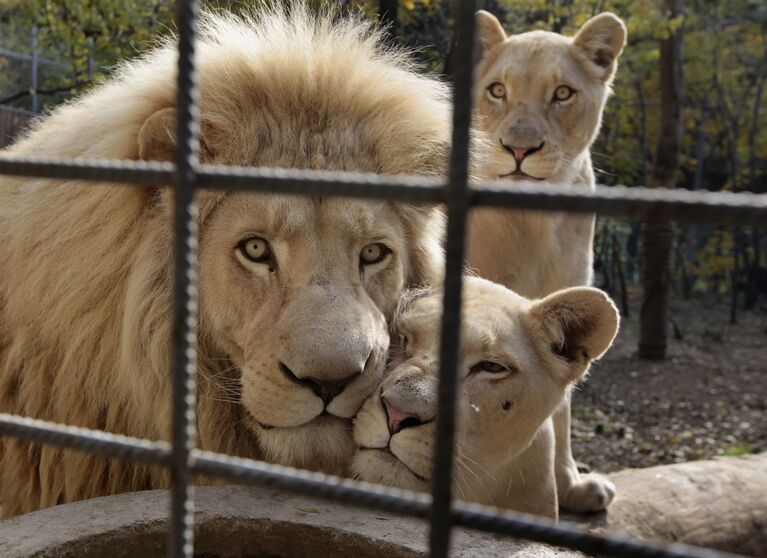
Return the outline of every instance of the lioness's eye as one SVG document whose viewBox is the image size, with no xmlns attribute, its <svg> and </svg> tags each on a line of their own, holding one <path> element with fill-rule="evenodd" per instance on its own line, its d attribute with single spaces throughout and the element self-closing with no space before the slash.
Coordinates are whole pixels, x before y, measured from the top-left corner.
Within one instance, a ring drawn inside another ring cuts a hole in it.
<svg viewBox="0 0 767 558">
<path fill-rule="evenodd" d="M 360 263 L 363 265 L 369 265 L 377 263 L 383 260 L 390 252 L 389 248 L 381 243 L 376 243 L 365 246 L 360 253 Z"/>
<path fill-rule="evenodd" d="M 491 84 L 488 88 L 488 92 L 493 98 L 500 99 L 504 98 L 506 93 L 506 89 L 504 85 L 498 82 L 496 82 Z"/>
<path fill-rule="evenodd" d="M 240 242 L 238 248 L 244 257 L 251 261 L 258 263 L 263 263 L 269 261 L 271 258 L 271 248 L 269 244 L 265 239 L 257 237 L 251 237 Z"/>
<path fill-rule="evenodd" d="M 568 86 L 563 85 L 556 88 L 554 94 L 553 101 L 557 102 L 561 102 L 565 101 L 569 99 L 574 95 L 575 91 Z"/>
<path fill-rule="evenodd" d="M 489 361 L 481 361 L 470 368 L 470 373 L 486 372 L 493 373 L 502 373 L 510 370 L 509 368 L 501 364 L 495 362 Z"/>
</svg>

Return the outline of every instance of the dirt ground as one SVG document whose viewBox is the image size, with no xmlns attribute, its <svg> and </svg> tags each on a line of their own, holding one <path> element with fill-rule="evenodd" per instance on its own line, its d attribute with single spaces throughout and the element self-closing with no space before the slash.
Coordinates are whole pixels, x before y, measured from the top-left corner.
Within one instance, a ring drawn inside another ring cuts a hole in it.
<svg viewBox="0 0 767 558">
<path fill-rule="evenodd" d="M 729 309 L 726 303 L 708 304 L 698 301 L 673 300 L 672 314 L 683 336 L 682 340 L 674 339 L 672 328 L 667 361 L 642 361 L 637 356 L 639 298 L 633 293 L 629 318 L 624 318 L 618 339 L 604 359 L 593 366 L 589 378 L 579 386 L 573 398 L 573 449 L 576 460 L 596 470 L 606 472 L 632 467 L 642 467 L 708 458 L 717 455 L 736 455 L 767 451 L 767 311 L 740 312 L 736 326 L 729 323 Z"/>
</svg>

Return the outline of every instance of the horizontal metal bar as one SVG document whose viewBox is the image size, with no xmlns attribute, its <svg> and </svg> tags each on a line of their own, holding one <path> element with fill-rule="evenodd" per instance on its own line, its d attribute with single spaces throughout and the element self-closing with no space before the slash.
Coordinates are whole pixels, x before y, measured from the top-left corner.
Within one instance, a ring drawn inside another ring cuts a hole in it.
<svg viewBox="0 0 767 558">
<path fill-rule="evenodd" d="M 443 180 L 420 177 L 383 175 L 370 173 L 304 170 L 256 167 L 235 167 L 202 165 L 198 174 L 200 187 L 207 189 L 233 191 L 253 191 L 315 196 L 331 196 L 382 199 L 420 203 L 438 203 L 445 201 L 445 184 Z"/>
<path fill-rule="evenodd" d="M 191 468 L 196 473 L 243 483 L 275 487 L 293 492 L 343 503 L 427 519 L 431 505 L 431 497 L 427 494 L 418 494 L 262 462 L 199 450 L 191 450 Z M 663 547 L 647 544 L 617 534 L 597 535 L 588 533 L 572 523 L 562 522 L 558 524 L 530 516 L 497 511 L 493 508 L 459 503 L 454 507 L 453 516 L 454 523 L 464 527 L 556 545 L 586 552 L 621 558 L 731 558 L 735 555 L 682 545 Z M 124 460 L 169 467 L 171 455 L 169 443 L 144 440 L 91 429 L 74 427 L 0 412 L 0 436 L 9 436 L 33 442 L 53 445 Z"/>
<path fill-rule="evenodd" d="M 213 165 L 200 165 L 195 167 L 197 171 L 197 187 L 212 190 L 270 192 L 299 195 L 373 198 L 417 202 L 441 202 L 444 196 L 442 181 L 420 177 L 390 177 L 369 173 L 322 171 L 252 167 L 240 167 Z M 43 159 L 0 155 L 0 175 L 8 175 L 93 181 L 130 185 L 172 185 L 175 180 L 175 164 L 139 161 L 53 158 Z"/>
<path fill-rule="evenodd" d="M 521 182 L 486 182 L 472 187 L 469 203 L 476 208 L 485 206 L 554 211 L 593 213 L 639 219 L 654 216 L 665 216 L 676 220 L 694 222 L 767 226 L 767 194 L 740 193 L 658 189 L 598 186 L 594 192 L 557 185 Z M 385 176 L 367 173 L 255 168 L 201 165 L 198 169 L 198 186 L 205 189 L 271 192 L 300 195 L 371 198 L 418 203 L 441 203 L 445 201 L 445 184 L 441 180 L 418 177 Z M 0 155 L 0 174 L 54 178 L 87 180 L 146 185 L 173 184 L 175 167 L 169 163 L 113 160 L 107 161 L 76 159 L 40 159 L 9 157 Z"/>
<path fill-rule="evenodd" d="M 472 204 L 476 207 L 485 206 L 551 211 L 594 213 L 629 218 L 663 217 L 679 221 L 767 226 L 767 194 L 697 191 L 673 189 L 615 186 L 598 186 L 594 192 L 582 189 L 535 183 L 510 183 L 493 182 L 474 189 Z"/>
<path fill-rule="evenodd" d="M 170 463 L 171 449 L 167 442 L 155 442 L 91 429 L 76 427 L 4 413 L 0 413 L 0 436 L 10 436 L 32 442 L 85 451 L 89 453 L 152 465 L 166 466 Z"/>
<path fill-rule="evenodd" d="M 135 185 L 144 185 L 173 184 L 176 166 L 170 163 L 120 160 L 103 160 L 76 158 L 34 158 L 0 155 L 0 175 L 9 175 L 42 178 L 55 178 L 69 180 L 83 180 Z"/>
</svg>

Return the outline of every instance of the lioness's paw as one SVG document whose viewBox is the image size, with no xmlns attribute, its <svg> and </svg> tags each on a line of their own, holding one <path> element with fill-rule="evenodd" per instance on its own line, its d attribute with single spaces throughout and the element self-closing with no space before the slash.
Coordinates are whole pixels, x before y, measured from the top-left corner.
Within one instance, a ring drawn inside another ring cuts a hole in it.
<svg viewBox="0 0 767 558">
<path fill-rule="evenodd" d="M 574 512 L 581 513 L 589 513 L 602 511 L 606 509 L 614 498 L 616 491 L 615 485 L 605 477 L 595 474 L 582 475 L 580 481 L 573 486 L 566 495 L 560 497 L 560 505 L 563 509 Z"/>
</svg>

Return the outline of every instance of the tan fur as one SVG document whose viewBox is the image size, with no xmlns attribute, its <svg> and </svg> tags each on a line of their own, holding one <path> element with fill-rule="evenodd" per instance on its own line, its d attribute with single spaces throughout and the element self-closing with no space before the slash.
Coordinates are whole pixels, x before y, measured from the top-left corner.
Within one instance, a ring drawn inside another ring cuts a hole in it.
<svg viewBox="0 0 767 558">
<path fill-rule="evenodd" d="M 379 381 L 389 341 L 387 325 L 402 289 L 436 281 L 441 270 L 441 222 L 437 209 L 376 202 L 238 193 L 227 195 L 200 193 L 198 446 L 204 449 L 338 473 L 346 469 L 353 450 L 350 418 Z M 169 439 L 172 264 L 172 196 L 167 188 L 132 188 L 119 185 L 1 177 L 0 190 L 0 410 L 33 417 L 152 439 Z M 445 85 L 414 72 L 406 56 L 382 48 L 379 34 L 362 22 L 333 22 L 328 14 L 315 19 L 294 3 L 289 16 L 280 11 L 258 13 L 245 20 L 222 16 L 205 17 L 198 46 L 202 161 L 228 164 L 437 175 L 445 169 L 450 133 L 450 103 Z M 38 122 L 25 138 L 7 151 L 12 155 L 165 160 L 174 156 L 176 50 L 167 44 L 122 67 L 108 83 Z M 8 439 L 0 449 L 0 498 L 6 515 L 109 493 L 167 486 L 165 471 Z M 288 380 L 278 363 L 287 362 L 298 378 L 314 375 L 323 380 L 362 371 L 326 408 L 305 381 Z M 269 240 L 276 260 L 267 265 L 244 259 L 237 243 L 253 235 Z M 392 252 L 376 265 L 360 266 L 360 250 L 371 243 L 384 243 Z"/>
<path fill-rule="evenodd" d="M 586 373 L 590 364 L 609 347 L 618 329 L 618 314 L 611 300 L 599 290 L 584 287 L 562 290 L 540 301 L 530 301 L 499 285 L 479 278 L 467 277 L 464 291 L 462 365 L 459 370 L 458 417 L 454 487 L 457 496 L 465 500 L 557 518 L 557 495 L 554 471 L 554 436 L 550 415 L 562 402 L 572 384 Z M 408 300 L 395 322 L 396 332 L 403 340 L 380 388 L 365 403 L 355 419 L 354 437 L 359 449 L 352 464 L 352 473 L 360 479 L 415 490 L 428 490 L 432 469 L 433 441 L 436 413 L 441 294 L 429 294 Z M 417 419 L 417 423 L 398 431 L 386 425 L 396 415 Z M 506 370 L 490 372 L 478 369 L 483 360 L 502 365 Z"/>
<path fill-rule="evenodd" d="M 599 130 L 603 111 L 621 52 L 626 42 L 626 27 L 614 14 L 604 13 L 590 19 L 573 38 L 540 30 L 507 37 L 497 18 L 481 10 L 477 15 L 478 33 L 482 56 L 476 71 L 475 103 L 478 120 L 494 145 L 494 157 L 483 169 L 489 178 L 543 181 L 575 189 L 594 190 L 595 184 L 589 149 Z M 594 215 L 509 211 L 480 207 L 472 212 L 469 222 L 468 258 L 470 267 L 482 276 L 505 285 L 526 297 L 542 297 L 564 287 L 591 284 Z M 569 400 L 554 417 L 557 445 L 557 480 L 561 506 L 574 511 L 597 511 L 607 506 L 614 495 L 614 488 L 608 480 L 597 475 L 581 478 L 571 454 Z M 560 86 L 570 87 L 575 93 L 565 101 L 553 101 Z M 518 162 L 514 149 L 536 149 Z M 494 84 L 501 84 L 504 95 L 496 99 L 491 93 Z"/>
<path fill-rule="evenodd" d="M 588 149 L 598 133 L 616 62 L 625 41 L 625 27 L 613 14 L 603 14 L 589 21 L 575 38 L 539 31 L 506 37 L 496 18 L 486 12 L 479 12 L 477 18 L 484 56 L 478 66 L 475 98 L 478 121 L 490 137 L 495 147 L 494 156 L 483 170 L 488 177 L 521 180 L 536 178 L 574 188 L 594 189 L 595 181 Z M 593 216 L 584 216 L 530 212 L 512 212 L 487 208 L 474 210 L 471 221 L 469 252 L 470 264 L 484 277 L 500 282 L 526 296 L 541 296 L 567 286 L 588 284 L 591 279 L 591 245 L 593 234 Z M 602 36 L 606 27 L 614 33 L 607 38 L 617 37 L 607 69 L 595 64 L 581 44 Z M 504 147 L 536 147 L 542 143 L 544 147 L 523 159 L 519 169 L 529 176 L 504 176 L 516 168 L 514 157 Z M 575 94 L 566 102 L 552 102 L 556 89 L 564 85 L 573 88 Z M 504 99 L 495 99 L 487 89 L 494 83 L 501 83 L 507 93 Z"/>
</svg>

